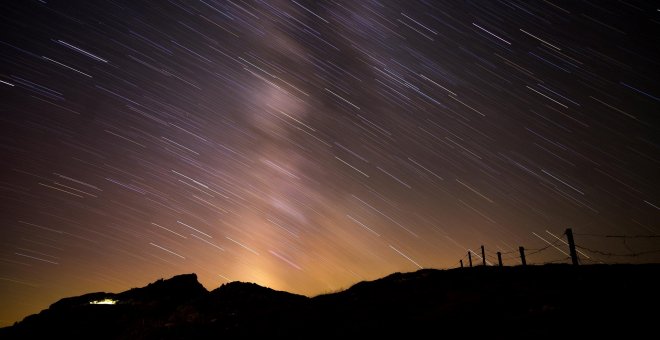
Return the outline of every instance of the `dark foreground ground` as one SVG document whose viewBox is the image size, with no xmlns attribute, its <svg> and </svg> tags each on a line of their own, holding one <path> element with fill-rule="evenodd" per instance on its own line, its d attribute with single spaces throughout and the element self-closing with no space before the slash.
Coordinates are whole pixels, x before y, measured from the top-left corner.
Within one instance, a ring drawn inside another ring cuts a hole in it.
<svg viewBox="0 0 660 340">
<path fill-rule="evenodd" d="M 397 273 L 375 281 L 359 283 L 345 291 L 311 298 L 273 290 L 249 283 L 229 283 L 209 292 L 198 282 L 194 274 L 182 275 L 117 294 L 95 293 L 60 300 L 42 312 L 28 317 L 11 327 L 0 329 L 0 339 L 200 339 L 269 338 L 402 338 L 449 339 L 482 337 L 486 339 L 567 339 L 656 338 L 660 332 L 660 265 L 600 265 L 573 267 L 566 265 L 521 267 L 482 267 L 448 270 L 422 270 L 412 273 Z M 90 301 L 111 298 L 119 301 L 114 305 L 90 305 Z"/>
</svg>

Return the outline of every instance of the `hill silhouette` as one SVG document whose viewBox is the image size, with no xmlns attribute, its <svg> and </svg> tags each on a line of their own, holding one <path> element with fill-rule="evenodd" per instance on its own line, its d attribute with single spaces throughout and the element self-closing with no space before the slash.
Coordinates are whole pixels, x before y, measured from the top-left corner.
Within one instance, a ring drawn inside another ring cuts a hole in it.
<svg viewBox="0 0 660 340">
<path fill-rule="evenodd" d="M 0 339 L 62 338 L 67 339 L 200 339 L 272 337 L 281 338 L 329 338 L 382 337 L 471 338 L 506 339 L 519 338 L 531 339 L 640 337 L 648 332 L 657 334 L 657 320 L 660 297 L 660 264 L 643 265 L 603 265 L 581 266 L 557 265 L 514 267 L 481 267 L 446 270 L 427 269 L 409 273 L 396 273 L 374 281 L 361 282 L 342 292 L 317 296 L 312 298 L 266 288 L 253 283 L 231 282 L 209 292 L 198 282 L 195 274 L 181 275 L 117 294 L 100 292 L 62 299 L 38 314 L 29 316 L 13 326 L 0 329 Z M 90 304 L 106 299 L 117 301 L 112 305 Z"/>
</svg>

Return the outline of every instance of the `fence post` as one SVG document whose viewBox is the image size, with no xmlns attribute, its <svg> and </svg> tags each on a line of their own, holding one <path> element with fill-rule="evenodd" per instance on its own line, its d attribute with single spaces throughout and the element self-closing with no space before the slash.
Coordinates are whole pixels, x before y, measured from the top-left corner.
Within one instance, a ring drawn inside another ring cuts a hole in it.
<svg viewBox="0 0 660 340">
<path fill-rule="evenodd" d="M 486 266 L 486 261 L 485 250 L 483 245 L 481 245 L 482 262 L 483 266 Z"/>
<path fill-rule="evenodd" d="M 471 253 L 472 252 L 468 251 L 468 255 L 469 267 L 472 267 L 472 262 Z"/>
<path fill-rule="evenodd" d="M 501 252 L 497 252 L 498 261 L 499 267 L 502 267 L 503 265 L 502 261 Z"/>
<path fill-rule="evenodd" d="M 572 262 L 572 264 L 576 266 L 579 264 L 573 235 L 572 230 L 571 228 L 567 228 L 565 232 L 565 234 L 567 237 L 567 239 L 569 247 L 570 255 Z"/>
<path fill-rule="evenodd" d="M 460 261 L 460 267 L 463 268 L 463 260 L 462 259 L 458 261 Z"/>
<path fill-rule="evenodd" d="M 523 246 L 520 246 L 519 249 L 521 260 L 522 266 L 526 266 L 526 262 L 524 248 Z"/>
</svg>

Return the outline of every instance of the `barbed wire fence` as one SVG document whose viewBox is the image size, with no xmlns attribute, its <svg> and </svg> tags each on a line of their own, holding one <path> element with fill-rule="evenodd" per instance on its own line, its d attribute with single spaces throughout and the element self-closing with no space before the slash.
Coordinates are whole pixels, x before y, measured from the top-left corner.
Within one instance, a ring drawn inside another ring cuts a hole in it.
<svg viewBox="0 0 660 340">
<path fill-rule="evenodd" d="M 494 252 L 485 250 L 484 246 L 480 246 L 480 254 L 468 248 L 466 254 L 454 264 L 462 267 L 473 267 L 473 257 L 479 264 L 491 266 L 496 264 L 500 266 L 513 263 L 527 265 L 529 258 L 553 249 L 563 256 L 552 260 L 528 262 L 531 264 L 538 265 L 557 263 L 588 264 L 599 264 L 614 263 L 613 259 L 622 258 L 635 258 L 660 253 L 660 241 L 657 249 L 634 250 L 627 240 L 654 239 L 660 239 L 660 235 L 621 235 L 607 234 L 573 233 L 570 227 L 561 235 L 566 237 L 566 241 L 548 231 L 545 231 L 555 238 L 554 242 L 549 241 L 537 234 L 532 233 L 547 244 L 539 248 L 527 248 L 520 246 L 518 250 L 500 251 Z M 589 238 L 620 239 L 627 252 L 612 252 L 581 245 L 574 241 L 574 236 L 580 237 L 580 239 Z M 463 263 L 467 257 L 468 263 Z"/>
</svg>

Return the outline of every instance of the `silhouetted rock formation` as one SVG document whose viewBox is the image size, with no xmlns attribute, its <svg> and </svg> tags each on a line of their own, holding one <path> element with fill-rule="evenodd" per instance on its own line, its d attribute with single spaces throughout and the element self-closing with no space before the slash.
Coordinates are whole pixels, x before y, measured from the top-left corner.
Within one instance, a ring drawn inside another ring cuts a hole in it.
<svg viewBox="0 0 660 340">
<path fill-rule="evenodd" d="M 590 338 L 634 337 L 649 332 L 656 335 L 657 309 L 660 301 L 660 265 L 641 265 L 585 266 L 549 265 L 536 267 L 482 267 L 448 270 L 423 270 L 405 274 L 397 273 L 375 281 L 359 283 L 344 291 L 311 298 L 270 289 L 251 283 L 232 282 L 209 292 L 197 282 L 195 274 L 182 275 L 117 294 L 95 293 L 60 300 L 47 309 L 11 327 L 0 329 L 0 337 L 11 339 L 52 338 L 137 339 L 192 339 L 273 337 L 278 338 L 411 337 L 427 334 L 432 338 L 503 338 L 547 339 L 583 337 Z M 106 299 L 117 300 L 114 305 L 94 305 L 89 302 Z"/>
</svg>

